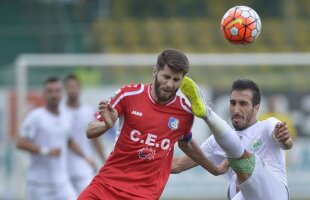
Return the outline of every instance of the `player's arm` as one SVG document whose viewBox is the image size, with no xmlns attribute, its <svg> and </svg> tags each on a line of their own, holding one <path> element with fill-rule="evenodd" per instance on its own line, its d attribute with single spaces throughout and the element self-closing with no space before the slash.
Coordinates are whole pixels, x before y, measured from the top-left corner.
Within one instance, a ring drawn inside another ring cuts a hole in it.
<svg viewBox="0 0 310 200">
<path fill-rule="evenodd" d="M 104 150 L 104 146 L 100 140 L 99 138 L 94 138 L 93 141 L 95 147 L 100 157 L 103 162 L 106 160 L 106 156 Z"/>
<path fill-rule="evenodd" d="M 74 140 L 70 138 L 68 141 L 68 147 L 75 153 L 79 156 L 86 160 L 92 167 L 94 170 L 95 172 L 96 170 L 96 166 L 94 161 L 86 156 L 81 149 Z"/>
<path fill-rule="evenodd" d="M 97 120 L 90 122 L 86 130 L 87 137 L 90 139 L 91 138 L 95 138 L 100 136 L 106 132 L 108 130 L 113 127 L 114 124 L 118 116 L 117 111 L 106 101 L 102 101 L 99 103 L 99 107 L 98 116 L 96 116 L 98 120 Z"/>
<path fill-rule="evenodd" d="M 287 150 L 291 149 L 293 146 L 293 141 L 288 128 L 287 124 L 284 122 L 278 122 L 275 126 L 274 130 L 273 131 L 272 136 L 274 140 L 282 149 Z"/>
<path fill-rule="evenodd" d="M 172 162 L 171 170 L 170 173 L 175 174 L 180 173 L 187 170 L 197 166 L 199 165 L 186 155 L 183 156 L 174 158 Z"/>
<path fill-rule="evenodd" d="M 52 148 L 42 147 L 35 145 L 30 141 L 26 138 L 22 137 L 17 137 L 16 142 L 16 143 L 17 148 L 27 151 L 31 153 L 40 155 L 49 156 L 59 156 L 61 152 L 60 148 Z"/>
<path fill-rule="evenodd" d="M 218 175 L 224 174 L 227 171 L 228 167 L 228 163 L 222 163 L 218 166 L 215 166 L 207 157 L 200 148 L 196 142 L 193 139 L 189 141 L 188 142 L 183 140 L 179 140 L 178 145 L 181 150 L 189 157 L 195 162 L 200 165 L 205 169 L 212 174 L 217 176 Z"/>
</svg>

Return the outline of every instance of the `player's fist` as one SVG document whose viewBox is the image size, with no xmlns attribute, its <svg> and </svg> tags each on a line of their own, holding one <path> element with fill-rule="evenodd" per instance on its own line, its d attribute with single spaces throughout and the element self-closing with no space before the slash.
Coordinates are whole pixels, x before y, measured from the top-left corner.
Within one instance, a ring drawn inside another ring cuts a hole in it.
<svg viewBox="0 0 310 200">
<path fill-rule="evenodd" d="M 98 112 L 103 121 L 105 121 L 105 123 L 108 128 L 111 128 L 114 124 L 117 118 L 117 111 L 110 105 L 108 101 L 101 101 L 99 104 L 98 108 L 99 110 Z"/>
<path fill-rule="evenodd" d="M 290 135 L 287 124 L 284 122 L 280 122 L 276 124 L 273 133 L 273 137 L 278 144 L 279 144 L 281 148 L 287 150 L 292 148 L 293 146 L 293 141 Z"/>
<path fill-rule="evenodd" d="M 216 176 L 221 175 L 227 172 L 227 171 L 229 167 L 229 165 L 227 159 L 224 160 L 218 165 L 216 170 L 214 174 Z"/>
<path fill-rule="evenodd" d="M 290 138 L 290 134 L 286 122 L 278 122 L 275 126 L 274 131 L 274 135 L 278 142 L 282 142 L 285 141 Z"/>
<path fill-rule="evenodd" d="M 54 149 L 50 149 L 48 153 L 49 156 L 53 156 L 56 157 L 60 156 L 61 152 L 61 149 L 59 148 L 52 148 Z"/>
</svg>

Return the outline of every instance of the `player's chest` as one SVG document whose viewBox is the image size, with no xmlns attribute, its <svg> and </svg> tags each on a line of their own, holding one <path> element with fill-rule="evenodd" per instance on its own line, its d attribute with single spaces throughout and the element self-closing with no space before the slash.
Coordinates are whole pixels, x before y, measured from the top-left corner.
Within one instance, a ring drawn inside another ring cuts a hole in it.
<svg viewBox="0 0 310 200">
<path fill-rule="evenodd" d="M 66 137 L 70 134 L 71 122 L 67 120 L 66 119 L 66 118 L 61 116 L 57 117 L 52 117 L 48 115 L 44 116 L 43 115 L 41 119 L 40 117 L 40 123 L 38 123 L 38 131 L 47 138 L 60 137 Z"/>
<path fill-rule="evenodd" d="M 144 104 L 140 102 L 136 103 L 129 104 L 126 108 L 124 114 L 127 125 L 133 127 L 138 127 L 139 129 L 151 132 L 158 131 L 172 133 L 184 129 L 186 125 L 188 120 L 185 115 L 178 113 L 176 109 L 169 107 L 157 107 L 146 103 Z"/>
<path fill-rule="evenodd" d="M 263 150 L 266 146 L 266 142 L 264 138 L 259 133 L 258 135 L 244 136 L 239 136 L 243 145 L 244 146 L 245 146 L 247 150 L 253 153 L 257 153 Z"/>
</svg>

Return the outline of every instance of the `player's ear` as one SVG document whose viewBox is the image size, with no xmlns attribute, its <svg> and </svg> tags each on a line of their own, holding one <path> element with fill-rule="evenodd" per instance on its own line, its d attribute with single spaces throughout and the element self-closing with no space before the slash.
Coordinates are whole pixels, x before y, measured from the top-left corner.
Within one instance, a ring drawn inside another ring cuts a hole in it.
<svg viewBox="0 0 310 200">
<path fill-rule="evenodd" d="M 260 107 L 260 104 L 258 104 L 254 106 L 254 108 L 255 116 L 258 112 Z"/>
<path fill-rule="evenodd" d="M 153 77 L 155 77 L 157 72 L 157 69 L 156 64 L 153 68 Z"/>
</svg>

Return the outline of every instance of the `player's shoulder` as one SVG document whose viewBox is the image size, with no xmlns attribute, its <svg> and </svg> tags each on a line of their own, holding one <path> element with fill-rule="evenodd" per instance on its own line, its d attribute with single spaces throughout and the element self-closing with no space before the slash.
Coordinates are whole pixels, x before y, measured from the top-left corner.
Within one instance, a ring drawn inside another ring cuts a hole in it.
<svg viewBox="0 0 310 200">
<path fill-rule="evenodd" d="M 143 84 L 139 83 L 141 84 L 131 84 L 125 85 L 119 89 L 115 91 L 113 95 L 111 96 L 111 100 L 114 99 L 121 97 L 135 95 L 140 94 L 145 90 L 147 86 Z"/>
<path fill-rule="evenodd" d="M 31 110 L 27 113 L 26 118 L 34 118 L 38 119 L 43 117 L 42 116 L 46 113 L 46 109 L 43 107 L 37 107 Z"/>
<path fill-rule="evenodd" d="M 133 84 L 135 83 L 131 84 L 128 84 L 123 86 L 121 89 L 123 92 L 137 92 L 141 91 L 141 92 L 145 89 L 146 85 L 141 83 L 137 84 Z"/>
<path fill-rule="evenodd" d="M 30 111 L 29 110 L 29 115 L 41 115 L 45 113 L 46 113 L 46 108 L 44 107 L 37 107 L 35 108 Z"/>
<path fill-rule="evenodd" d="M 277 123 L 281 121 L 280 120 L 274 117 L 270 117 L 264 120 L 260 121 L 259 125 L 260 127 L 260 129 L 270 132 L 272 131 Z"/>
<path fill-rule="evenodd" d="M 262 123 L 267 125 L 270 124 L 274 125 L 275 124 L 281 121 L 277 118 L 275 117 L 269 117 L 264 120 L 260 121 Z"/>
<path fill-rule="evenodd" d="M 187 99 L 182 96 L 178 95 L 176 97 L 178 102 L 180 103 L 181 108 L 185 111 L 190 114 L 192 114 L 192 111 L 191 106 Z"/>
</svg>

